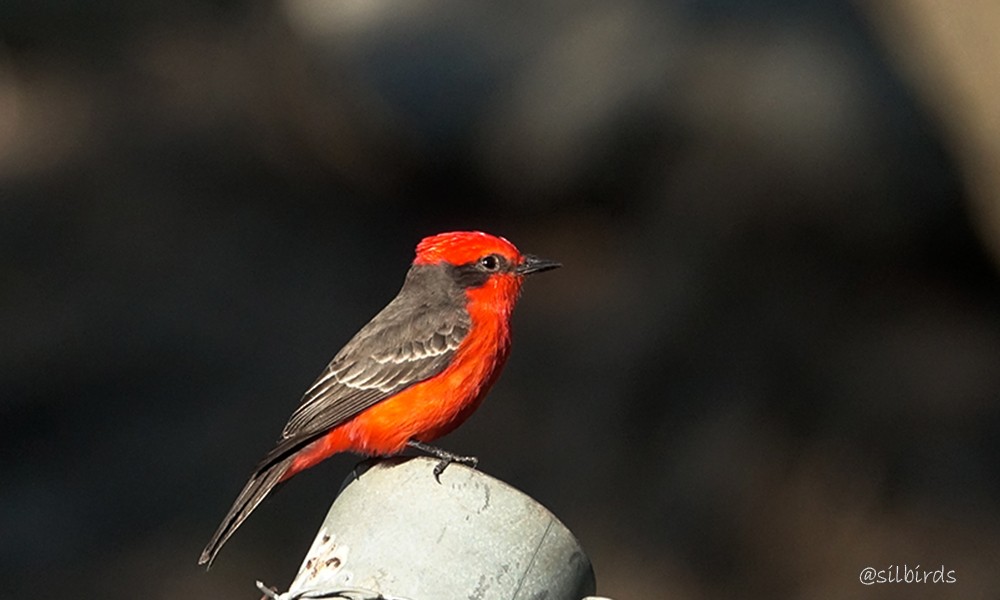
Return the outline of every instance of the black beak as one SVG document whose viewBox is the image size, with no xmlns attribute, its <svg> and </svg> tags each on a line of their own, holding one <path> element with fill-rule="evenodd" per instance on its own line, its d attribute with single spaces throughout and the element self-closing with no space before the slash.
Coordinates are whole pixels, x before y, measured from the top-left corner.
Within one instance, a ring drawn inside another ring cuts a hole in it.
<svg viewBox="0 0 1000 600">
<path fill-rule="evenodd" d="M 561 267 L 561 263 L 537 257 L 529 254 L 523 256 L 523 261 L 515 268 L 515 272 L 520 275 L 526 275 L 549 270 Z"/>
</svg>

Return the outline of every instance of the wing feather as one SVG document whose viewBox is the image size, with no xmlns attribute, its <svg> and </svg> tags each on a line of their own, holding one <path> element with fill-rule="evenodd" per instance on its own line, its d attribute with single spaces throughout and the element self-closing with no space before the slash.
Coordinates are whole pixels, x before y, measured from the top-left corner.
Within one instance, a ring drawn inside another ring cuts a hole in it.
<svg viewBox="0 0 1000 600">
<path fill-rule="evenodd" d="M 338 353 L 320 376 L 305 393 L 300 405 L 292 415 L 282 432 L 282 440 L 311 438 L 346 421 L 366 409 L 414 384 L 432 377 L 445 369 L 470 329 L 471 323 L 467 312 L 448 305 L 436 308 L 422 306 L 420 311 L 402 315 L 397 314 L 401 308 L 392 303 L 370 322 Z"/>
</svg>

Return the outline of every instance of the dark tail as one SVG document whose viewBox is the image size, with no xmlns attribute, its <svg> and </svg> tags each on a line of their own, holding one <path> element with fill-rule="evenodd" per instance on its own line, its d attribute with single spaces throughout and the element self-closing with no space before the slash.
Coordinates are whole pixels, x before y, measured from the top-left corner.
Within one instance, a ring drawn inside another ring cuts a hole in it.
<svg viewBox="0 0 1000 600">
<path fill-rule="evenodd" d="M 220 549 L 238 528 L 266 497 L 283 479 L 294 459 L 294 454 L 286 455 L 276 460 L 265 459 L 256 469 L 201 554 L 198 564 L 207 564 L 209 569 Z M 268 458 L 272 457 L 277 452 L 272 452 Z"/>
</svg>

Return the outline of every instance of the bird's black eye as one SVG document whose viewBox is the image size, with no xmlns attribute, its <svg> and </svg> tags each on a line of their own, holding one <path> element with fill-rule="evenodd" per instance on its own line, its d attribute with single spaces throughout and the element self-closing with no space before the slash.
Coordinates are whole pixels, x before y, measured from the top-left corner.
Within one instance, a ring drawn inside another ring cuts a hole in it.
<svg viewBox="0 0 1000 600">
<path fill-rule="evenodd" d="M 482 269 L 489 272 L 496 272 L 500 267 L 502 262 L 500 257 L 494 254 L 490 254 L 483 257 L 479 260 L 479 264 Z"/>
</svg>

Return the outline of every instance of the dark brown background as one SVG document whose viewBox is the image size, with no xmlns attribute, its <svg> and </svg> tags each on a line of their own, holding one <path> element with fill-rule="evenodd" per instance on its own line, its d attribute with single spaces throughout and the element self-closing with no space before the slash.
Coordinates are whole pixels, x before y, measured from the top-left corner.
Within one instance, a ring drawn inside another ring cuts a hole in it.
<svg viewBox="0 0 1000 600">
<path fill-rule="evenodd" d="M 469 2 L 106 0 L 75 2 L 14 0 L 0 6 L 0 361 L 0 586 L 9 597 L 256 598 L 253 579 L 286 586 L 337 488 L 356 459 L 339 457 L 296 479 L 257 512 L 207 574 L 195 566 L 197 555 L 256 460 L 270 445 L 302 392 L 337 349 L 397 291 L 418 238 L 444 230 L 474 227 L 507 236 L 524 250 L 564 261 L 565 269 L 530 280 L 515 319 L 515 351 L 499 384 L 474 419 L 442 443 L 544 502 L 576 532 L 594 560 L 601 594 L 616 598 L 981 597 L 998 589 L 1000 474 L 1000 301 L 991 220 L 996 203 L 997 58 L 995 36 L 1000 17 L 987 3 L 968 2 L 943 20 L 926 2 L 892 3 L 687 1 Z M 956 570 L 956 585 L 862 587 L 859 570 L 903 563 Z"/>
</svg>

